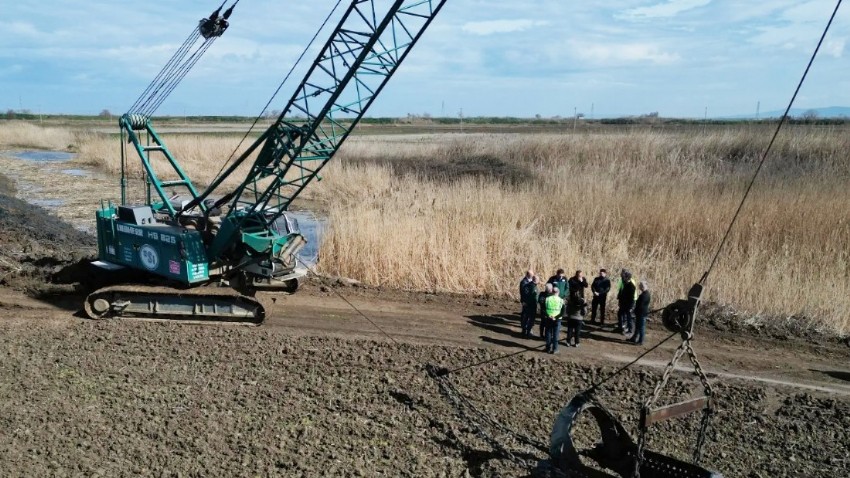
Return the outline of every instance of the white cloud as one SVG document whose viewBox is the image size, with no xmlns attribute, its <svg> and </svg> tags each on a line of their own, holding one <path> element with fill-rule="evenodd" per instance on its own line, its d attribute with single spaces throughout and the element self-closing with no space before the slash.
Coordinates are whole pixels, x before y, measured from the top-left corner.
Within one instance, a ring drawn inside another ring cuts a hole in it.
<svg viewBox="0 0 850 478">
<path fill-rule="evenodd" d="M 845 47 L 846 41 L 844 38 L 838 38 L 836 39 L 828 40 L 824 42 L 823 49 L 824 53 L 831 56 L 835 58 L 842 58 Z"/>
<path fill-rule="evenodd" d="M 15 21 L 13 22 L 0 22 L 0 30 L 6 34 L 12 36 L 36 37 L 41 35 L 41 33 L 33 24 L 26 22 Z"/>
<path fill-rule="evenodd" d="M 667 18 L 674 17 L 683 12 L 708 5 L 712 0 L 669 0 L 665 3 L 661 3 L 649 6 L 633 8 L 625 11 L 623 16 L 627 18 L 643 19 L 662 18 Z"/>
<path fill-rule="evenodd" d="M 659 65 L 665 65 L 677 62 L 681 57 L 677 54 L 664 51 L 657 45 L 646 43 L 627 43 L 613 44 L 593 43 L 571 42 L 570 47 L 573 54 L 582 60 L 599 64 L 615 64 L 644 62 Z"/>
<path fill-rule="evenodd" d="M 545 26 L 548 22 L 526 19 L 519 19 L 515 20 L 497 20 L 487 21 L 467 22 L 462 26 L 462 30 L 466 32 L 478 35 L 489 35 L 501 33 L 508 33 L 524 31 L 534 27 Z"/>
</svg>

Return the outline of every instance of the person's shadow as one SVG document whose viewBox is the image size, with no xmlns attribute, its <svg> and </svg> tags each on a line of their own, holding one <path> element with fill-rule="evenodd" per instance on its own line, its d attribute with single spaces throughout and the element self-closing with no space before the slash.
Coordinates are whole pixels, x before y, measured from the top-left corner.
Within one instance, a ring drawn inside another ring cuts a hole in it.
<svg viewBox="0 0 850 478">
<path fill-rule="evenodd" d="M 517 314 L 493 314 L 491 315 L 471 315 L 466 317 L 472 325 L 492 332 L 516 338 L 522 338 L 522 334 L 520 328 L 520 316 Z"/>
<path fill-rule="evenodd" d="M 616 343 L 620 344 L 627 343 L 626 340 L 629 337 L 626 337 L 621 334 L 616 334 L 614 337 L 606 335 L 602 335 L 598 330 L 591 330 L 583 329 L 581 336 L 583 340 L 588 339 L 594 341 L 610 343 Z"/>
<path fill-rule="evenodd" d="M 534 344 L 525 343 L 491 337 L 482 335 L 480 337 L 482 341 L 493 344 L 511 348 L 520 348 L 531 350 L 542 348 L 536 334 L 533 339 L 523 336 L 520 327 L 520 314 L 493 314 L 491 315 L 471 315 L 466 317 L 473 326 L 504 336 L 534 343 Z M 538 318 L 535 325 L 539 324 Z"/>
<path fill-rule="evenodd" d="M 850 372 L 844 371 L 832 371 L 822 370 L 810 369 L 810 371 L 820 373 L 828 376 L 834 379 L 841 380 L 841 381 L 850 382 Z"/>
</svg>

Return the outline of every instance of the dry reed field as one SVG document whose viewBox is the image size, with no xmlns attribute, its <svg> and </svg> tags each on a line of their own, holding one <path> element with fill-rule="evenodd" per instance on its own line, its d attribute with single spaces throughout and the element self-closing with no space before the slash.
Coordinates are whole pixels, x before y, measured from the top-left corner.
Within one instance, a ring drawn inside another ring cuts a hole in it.
<svg viewBox="0 0 850 478">
<path fill-rule="evenodd" d="M 66 128 L 58 127 L 43 127 L 21 121 L 9 121 L 0 123 L 0 146 L 9 147 L 37 148 L 55 150 L 65 150 L 79 142 L 72 131 Z"/>
<path fill-rule="evenodd" d="M 242 136 L 230 135 L 213 135 L 180 134 L 163 136 L 167 146 L 197 185 L 207 185 L 214 179 L 224 161 L 237 147 Z M 121 146 L 116 138 L 105 134 L 81 133 L 78 140 L 79 162 L 92 166 L 113 174 L 119 174 L 121 167 L 120 160 Z M 130 143 L 126 147 L 127 160 L 126 164 L 128 176 L 139 179 L 143 177 L 143 169 L 136 152 Z M 162 154 L 151 153 L 151 158 L 154 169 L 165 180 L 176 178 Z M 248 138 L 238 151 L 243 151 L 251 144 L 252 140 Z M 231 184 L 238 183 L 238 180 L 231 180 Z"/>
<path fill-rule="evenodd" d="M 590 277 L 600 266 L 616 272 L 625 266 L 650 283 L 656 306 L 680 297 L 705 271 L 769 136 L 758 132 L 731 129 L 712 133 L 626 133 L 587 135 L 487 135 L 410 139 L 405 143 L 360 138 L 349 144 L 318 192 L 326 195 L 331 228 L 321 247 L 321 268 L 328 272 L 387 286 L 424 290 L 514 295 L 517 281 L 526 268 L 532 267 L 545 279 L 558 267 L 585 270 Z M 707 300 L 734 307 L 753 325 L 769 319 L 812 324 L 840 334 L 850 332 L 850 199 L 846 190 L 850 179 L 850 141 L 845 131 L 797 129 L 784 131 L 707 286 Z"/>
<path fill-rule="evenodd" d="M 558 267 L 584 270 L 590 277 L 601 266 L 615 273 L 625 266 L 650 283 L 656 307 L 678 298 L 704 273 L 769 138 L 768 131 L 732 127 L 703 130 L 545 134 L 353 136 L 323 174 L 324 181 L 312 185 L 305 197 L 321 201 L 331 224 L 320 247 L 320 268 L 327 273 L 355 278 L 370 284 L 412 290 L 463 292 L 496 295 L 515 294 L 517 280 L 529 266 L 545 279 Z M 707 286 L 706 300 L 729 306 L 751 325 L 772 321 L 787 321 L 843 334 L 850 332 L 850 169 L 848 130 L 795 126 L 784 129 Z M 164 138 L 198 185 L 208 184 L 240 137 L 180 134 Z M 119 144 L 113 136 L 79 133 L 73 136 L 80 161 L 114 173 L 119 170 Z M 35 134 L 36 138 L 57 135 L 63 143 L 70 133 L 59 130 Z M 142 174 L 133 155 L 128 163 L 137 177 Z"/>
</svg>

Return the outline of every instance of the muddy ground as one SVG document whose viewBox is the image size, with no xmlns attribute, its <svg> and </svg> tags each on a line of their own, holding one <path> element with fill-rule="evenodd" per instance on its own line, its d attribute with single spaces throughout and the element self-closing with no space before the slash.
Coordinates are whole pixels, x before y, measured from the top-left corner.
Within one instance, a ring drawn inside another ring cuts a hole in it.
<svg viewBox="0 0 850 478">
<path fill-rule="evenodd" d="M 93 239 L 46 211 L 15 199 L 11 182 L 0 180 L 0 248 L 3 262 L 0 277 L 0 474 L 7 476 L 376 476 L 541 476 L 547 456 L 488 424 L 477 428 L 446 399 L 422 367 L 428 363 L 453 368 L 524 350 L 522 355 L 452 375 L 452 383 L 488 417 L 537 443 L 545 444 L 557 412 L 576 393 L 641 352 L 605 328 L 588 327 L 581 349 L 565 348 L 556 357 L 539 353 L 540 341 L 520 338 L 515 303 L 496 298 L 422 294 L 313 282 L 293 296 L 275 298 L 268 321 L 262 327 L 200 326 L 123 321 L 90 321 L 79 318 L 80 293 L 71 286 L 55 285 L 55 274 L 76 263 L 93 247 Z M 791 327 L 763 333 L 742 327 L 729 309 L 711 309 L 698 336 L 696 347 L 717 391 L 717 414 L 709 431 L 704 463 L 728 476 L 848 476 L 850 468 L 850 349 L 835 338 L 800 335 Z M 649 393 L 676 345 L 672 341 L 611 382 L 599 397 L 634 431 L 639 403 Z M 696 421 L 687 419 L 654 429 L 648 445 L 655 450 L 686 458 L 695 438 Z M 661 401 L 668 403 L 700 392 L 693 375 L 677 371 Z M 392 336 L 391 340 L 351 309 L 336 293 L 342 294 Z M 596 434 L 583 422 L 578 437 L 588 443 Z M 649 340 L 657 340 L 665 334 L 652 322 Z M 481 437 L 481 431 L 496 438 L 497 446 Z"/>
</svg>

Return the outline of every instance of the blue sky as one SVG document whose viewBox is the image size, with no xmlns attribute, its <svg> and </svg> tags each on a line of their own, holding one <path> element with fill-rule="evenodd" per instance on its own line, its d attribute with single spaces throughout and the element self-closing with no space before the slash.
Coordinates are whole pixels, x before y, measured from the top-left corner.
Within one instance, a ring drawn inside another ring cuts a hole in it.
<svg viewBox="0 0 850 478">
<path fill-rule="evenodd" d="M 707 106 L 709 117 L 753 113 L 759 100 L 763 111 L 784 109 L 836 1 L 832 0 L 611 0 L 606 2 L 551 0 L 448 0 L 443 11 L 371 110 L 369 116 L 400 116 L 408 113 L 456 116 L 462 107 L 465 116 L 572 116 L 574 109 L 596 117 L 642 114 L 658 110 L 662 116 L 702 117 Z M 38 2 L 4 0 L 0 12 L 0 110 L 26 108 L 37 112 L 95 114 L 105 108 L 115 113 L 125 111 L 187 36 L 199 18 L 208 15 L 217 5 L 215 0 L 150 0 L 143 2 L 45 0 Z M 164 114 L 257 114 L 336 1 L 242 0 L 231 20 L 231 29 L 217 42 L 158 112 Z M 850 34 L 850 6 L 843 6 L 795 107 L 807 108 L 850 104 L 850 69 L 847 62 L 847 39 Z M 272 108 L 280 109 L 300 78 L 297 74 Z"/>
</svg>

